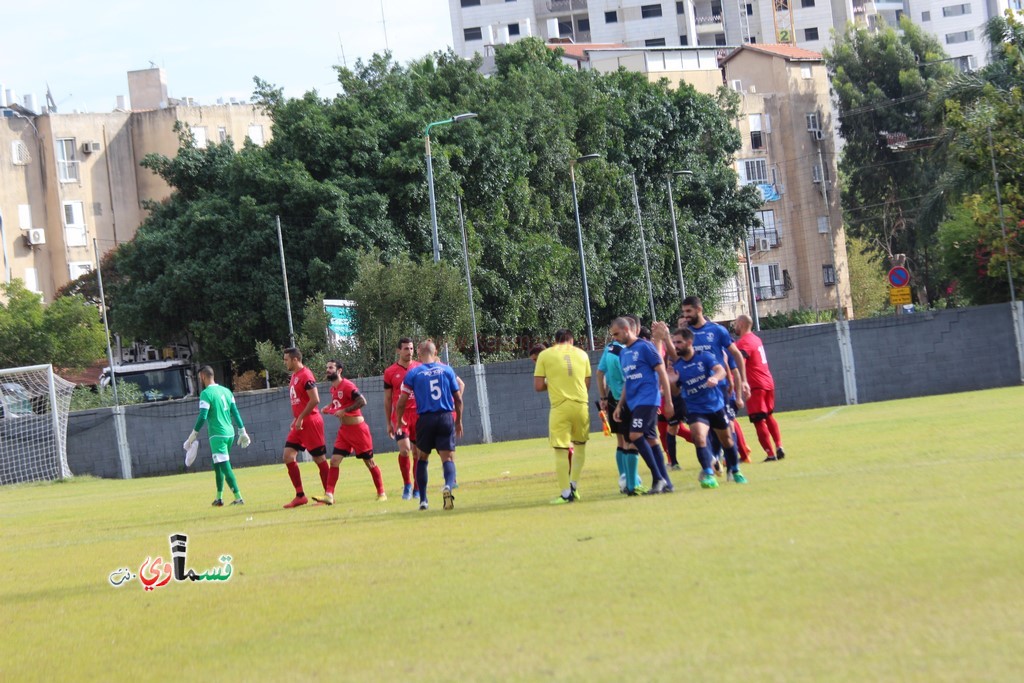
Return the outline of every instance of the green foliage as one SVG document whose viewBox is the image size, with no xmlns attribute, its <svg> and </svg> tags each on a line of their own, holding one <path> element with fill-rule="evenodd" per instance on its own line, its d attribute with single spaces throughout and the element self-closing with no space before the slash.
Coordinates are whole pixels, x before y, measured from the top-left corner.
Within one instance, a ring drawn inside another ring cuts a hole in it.
<svg viewBox="0 0 1024 683">
<path fill-rule="evenodd" d="M 71 400 L 70 410 L 74 411 L 108 407 L 116 405 L 131 405 L 145 402 L 145 397 L 137 384 L 122 381 L 118 383 L 118 400 L 115 405 L 112 387 L 98 387 L 94 388 L 79 386 L 74 389 Z"/>
<path fill-rule="evenodd" d="M 39 296 L 25 288 L 21 280 L 15 279 L 10 283 L 0 285 L 0 368 L 50 363 L 62 368 L 82 368 L 104 355 L 105 337 L 98 311 L 80 296 L 60 297 L 47 306 L 42 303 Z"/>
<path fill-rule="evenodd" d="M 760 317 L 759 321 L 761 329 L 781 329 L 795 326 L 831 322 L 835 321 L 835 309 L 818 310 L 806 308 L 786 312 L 782 312 Z"/>
<path fill-rule="evenodd" d="M 882 255 L 865 240 L 857 237 L 849 237 L 847 241 L 848 263 L 854 318 L 869 318 L 888 309 L 888 286 L 886 278 L 887 272 L 882 263 Z"/>
<path fill-rule="evenodd" d="M 836 35 L 833 47 L 824 54 L 837 100 L 838 125 L 845 142 L 839 165 L 844 213 L 850 234 L 861 238 L 890 262 L 896 254 L 905 254 L 922 299 L 931 300 L 939 289 L 934 261 L 934 235 L 945 209 L 938 181 L 946 167 L 946 146 L 939 144 L 942 133 L 941 113 L 933 103 L 943 84 L 953 73 L 939 42 L 904 17 L 897 30 L 889 26 L 876 31 L 850 26 L 844 33 Z M 889 141 L 907 143 L 901 147 L 890 145 Z"/>
</svg>

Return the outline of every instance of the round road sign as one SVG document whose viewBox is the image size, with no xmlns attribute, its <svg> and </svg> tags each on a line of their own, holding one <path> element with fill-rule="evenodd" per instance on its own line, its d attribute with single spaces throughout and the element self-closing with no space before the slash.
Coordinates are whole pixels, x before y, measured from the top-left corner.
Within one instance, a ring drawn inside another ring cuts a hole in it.
<svg viewBox="0 0 1024 683">
<path fill-rule="evenodd" d="M 908 285 L 910 277 L 909 271 L 904 266 L 895 266 L 888 273 L 888 280 L 891 286 L 896 287 L 904 287 Z"/>
</svg>

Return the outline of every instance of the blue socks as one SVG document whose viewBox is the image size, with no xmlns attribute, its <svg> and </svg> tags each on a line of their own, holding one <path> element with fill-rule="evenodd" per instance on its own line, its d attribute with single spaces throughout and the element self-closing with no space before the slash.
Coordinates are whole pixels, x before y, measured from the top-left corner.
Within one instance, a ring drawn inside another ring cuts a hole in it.
<svg viewBox="0 0 1024 683">
<path fill-rule="evenodd" d="M 624 451 L 623 453 L 627 490 L 633 491 L 641 483 L 638 471 L 638 454 L 635 452 Z"/>
<path fill-rule="evenodd" d="M 615 454 L 618 473 L 620 477 L 626 476 L 625 456 L 625 452 L 621 448 L 617 448 Z"/>
<path fill-rule="evenodd" d="M 667 449 L 667 453 L 670 463 L 674 466 L 678 464 L 677 455 L 677 448 L 676 435 L 667 432 L 665 441 Z"/>
<path fill-rule="evenodd" d="M 695 446 L 697 458 L 701 468 L 706 472 L 713 473 L 712 461 L 713 457 L 710 447 L 707 445 L 702 446 Z"/>
<path fill-rule="evenodd" d="M 660 477 L 659 470 L 654 460 L 654 455 L 650 445 L 642 436 L 632 443 L 637 447 L 638 452 L 651 472 L 653 477 L 652 487 Z"/>
<path fill-rule="evenodd" d="M 416 464 L 416 482 L 421 503 L 427 502 L 428 463 L 426 460 L 418 460 Z"/>
<path fill-rule="evenodd" d="M 454 461 L 443 462 L 443 470 L 445 485 L 450 489 L 455 487 L 456 477 L 456 469 Z"/>
<path fill-rule="evenodd" d="M 736 447 L 735 443 L 731 446 L 724 449 L 724 453 L 727 466 L 730 472 L 735 472 L 739 470 L 738 464 L 739 458 L 737 445 Z"/>
<path fill-rule="evenodd" d="M 653 459 L 658 469 L 658 477 L 666 482 L 668 487 L 672 489 L 672 483 L 669 477 L 664 455 L 661 448 L 658 444 L 651 445 Z"/>
</svg>

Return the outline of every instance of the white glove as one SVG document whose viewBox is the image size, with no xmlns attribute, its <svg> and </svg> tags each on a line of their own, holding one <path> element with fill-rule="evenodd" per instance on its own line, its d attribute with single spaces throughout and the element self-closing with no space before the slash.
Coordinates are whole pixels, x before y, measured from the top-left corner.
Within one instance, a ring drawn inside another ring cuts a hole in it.
<svg viewBox="0 0 1024 683">
<path fill-rule="evenodd" d="M 251 444 L 251 440 L 249 436 L 243 427 L 239 432 L 237 443 L 241 448 L 245 449 Z"/>
<path fill-rule="evenodd" d="M 189 436 L 183 444 L 183 448 L 187 450 L 192 444 L 192 443 L 196 441 L 199 435 L 198 431 L 192 430 Z"/>
</svg>

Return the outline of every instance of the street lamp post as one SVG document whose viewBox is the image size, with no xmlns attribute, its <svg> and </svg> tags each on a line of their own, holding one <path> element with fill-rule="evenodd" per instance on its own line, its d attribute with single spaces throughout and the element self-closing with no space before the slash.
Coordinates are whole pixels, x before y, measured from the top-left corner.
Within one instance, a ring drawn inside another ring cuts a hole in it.
<svg viewBox="0 0 1024 683">
<path fill-rule="evenodd" d="M 654 298 L 647 251 L 646 242 L 638 196 L 637 184 L 634 172 L 631 175 L 634 202 L 641 239 L 643 261 L 652 322 L 657 320 Z"/>
<path fill-rule="evenodd" d="M 433 127 L 450 124 L 457 123 L 478 117 L 476 113 L 468 112 L 456 115 L 448 119 L 432 122 L 427 125 L 424 131 L 425 154 L 426 160 L 431 222 L 433 261 L 436 265 L 440 260 L 440 251 L 436 207 L 436 202 L 433 176 L 430 131 Z M 443 352 L 443 360 L 448 363 L 448 345 L 445 341 Z"/>
<path fill-rule="evenodd" d="M 687 297 L 686 292 L 681 263 L 681 254 L 679 245 L 677 225 L 672 188 L 672 177 L 676 175 L 684 175 L 693 176 L 692 171 L 686 170 L 679 170 L 666 175 L 666 186 L 667 186 L 674 245 L 675 256 L 677 269 L 678 287 L 681 301 Z"/>
<path fill-rule="evenodd" d="M 594 159 L 600 158 L 600 154 L 586 154 L 570 161 L 570 174 L 572 189 L 572 193 L 577 231 L 580 262 L 581 266 L 583 293 L 589 350 L 595 351 L 589 295 L 582 231 L 578 202 L 577 189 L 574 170 L 576 164 Z"/>
<path fill-rule="evenodd" d="M 457 115 L 445 120 L 432 122 L 427 125 L 424 131 L 425 153 L 427 169 L 432 235 L 433 260 L 436 264 L 440 259 L 440 254 L 436 208 L 436 202 L 433 177 L 430 132 L 433 127 L 455 123 L 478 117 L 476 113 L 469 112 Z"/>
</svg>

